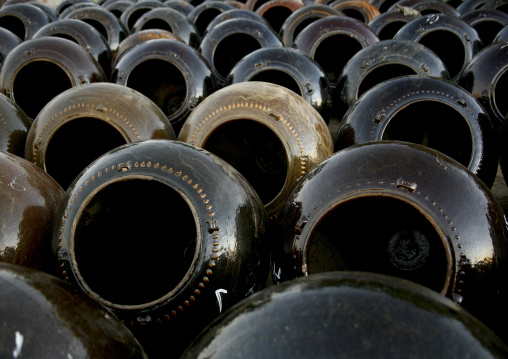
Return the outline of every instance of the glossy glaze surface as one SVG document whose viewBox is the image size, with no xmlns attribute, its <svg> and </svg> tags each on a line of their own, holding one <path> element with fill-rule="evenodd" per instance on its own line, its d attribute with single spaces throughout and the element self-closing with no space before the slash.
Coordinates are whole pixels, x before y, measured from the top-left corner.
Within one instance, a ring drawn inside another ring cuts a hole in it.
<svg viewBox="0 0 508 359">
<path fill-rule="evenodd" d="M 340 124 L 335 145 L 336 150 L 355 144 L 384 140 L 399 140 L 422 144 L 442 152 L 458 161 L 479 177 L 491 188 L 497 172 L 499 158 L 492 121 L 481 105 L 468 91 L 448 80 L 419 75 L 411 75 L 388 80 L 367 91 L 355 104 L 351 106 Z"/>
<path fill-rule="evenodd" d="M 0 261 L 33 268 L 55 274 L 56 262 L 51 253 L 51 228 L 57 206 L 64 193 L 63 189 L 45 172 L 33 164 L 18 156 L 1 151 L 0 156 L 0 166 L 2 173 L 0 180 Z"/>
<path fill-rule="evenodd" d="M 378 16 L 368 23 L 368 25 L 376 34 L 380 40 L 386 40 L 393 39 L 394 36 L 399 29 L 406 24 L 420 16 L 415 13 L 413 15 L 409 14 L 405 14 L 400 11 L 388 11 L 382 13 Z"/>
<path fill-rule="evenodd" d="M 288 194 L 305 173 L 315 165 L 333 153 L 333 147 L 330 134 L 325 122 L 316 110 L 300 96 L 282 86 L 264 82 L 243 82 L 230 85 L 217 91 L 202 102 L 186 121 L 179 135 L 178 140 L 207 149 L 230 163 L 245 176 L 253 186 L 262 200 L 270 217 L 276 216 L 278 210 Z"/>
<path fill-rule="evenodd" d="M 11 153 L 20 157 L 24 157 L 24 149 L 27 135 L 31 125 L 30 119 L 26 115 L 22 109 L 13 101 L 1 93 L 0 96 L 0 151 Z"/>
<path fill-rule="evenodd" d="M 123 358 L 147 358 L 140 344 L 122 323 L 109 311 L 85 295 L 61 280 L 47 274 L 19 266 L 0 263 L 0 314 L 3 324 L 0 328 L 0 356 L 6 358 L 28 357 L 33 358 L 90 358 L 94 357 Z"/>
<path fill-rule="evenodd" d="M 239 173 L 221 159 L 206 151 L 182 142 L 166 140 L 149 140 L 123 146 L 111 151 L 94 162 L 79 177 L 63 198 L 57 215 L 58 221 L 53 233 L 63 277 L 115 312 L 140 339 L 146 350 L 156 357 L 176 356 L 202 328 L 228 308 L 245 297 L 265 286 L 268 272 L 267 217 L 259 198 Z"/>
<path fill-rule="evenodd" d="M 383 141 L 349 147 L 336 153 L 313 168 L 299 183 L 284 204 L 277 219 L 276 236 L 281 239 L 275 244 L 272 256 L 272 275 L 275 283 L 306 275 L 338 270 L 357 270 L 381 273 L 403 278 L 422 284 L 462 304 L 465 309 L 498 332 L 503 333 L 502 324 L 507 312 L 502 304 L 506 295 L 505 283 L 501 278 L 505 276 L 507 253 L 507 227 L 503 210 L 484 183 L 462 165 L 441 153 L 423 146 L 405 142 Z"/>
<path fill-rule="evenodd" d="M 120 21 L 124 26 L 128 32 L 132 33 L 133 27 L 136 22 L 142 15 L 151 10 L 158 8 L 162 8 L 166 6 L 163 2 L 152 0 L 143 0 L 131 3 L 133 4 L 123 11 L 120 17 Z"/>
<path fill-rule="evenodd" d="M 325 73 L 316 61 L 302 51 L 293 48 L 285 47 L 269 47 L 257 50 L 247 55 L 234 66 L 226 79 L 226 85 L 249 81 L 262 81 L 274 83 L 288 88 L 301 96 L 313 107 L 314 107 L 328 124 L 332 109 L 332 93 L 331 86 Z"/>
<path fill-rule="evenodd" d="M 5 58 L 9 52 L 22 42 L 20 38 L 12 32 L 4 28 L 0 27 L 0 67 L 1 67 Z"/>
<path fill-rule="evenodd" d="M 367 24 L 381 14 L 378 8 L 371 4 L 370 2 L 354 0 L 337 0 L 329 3 L 329 7 L 330 6 L 340 11 L 346 15 L 359 20 L 366 24 Z"/>
<path fill-rule="evenodd" d="M 26 3 L 20 3 L 7 6 L 0 7 L 0 26 L 5 28 L 11 31 L 24 41 L 32 38 L 35 33 L 43 26 L 51 22 L 51 20 L 47 14 L 41 9 Z M 16 26 L 16 22 L 22 23 L 23 28 Z"/>
<path fill-rule="evenodd" d="M 408 358 L 442 358 L 476 356 L 486 358 L 500 358 L 506 356 L 508 352 L 506 345 L 480 322 L 454 303 L 421 286 L 391 277 L 359 272 L 336 272 L 310 276 L 271 287 L 254 295 L 238 304 L 203 332 L 181 358 L 284 358 Z"/>
</svg>

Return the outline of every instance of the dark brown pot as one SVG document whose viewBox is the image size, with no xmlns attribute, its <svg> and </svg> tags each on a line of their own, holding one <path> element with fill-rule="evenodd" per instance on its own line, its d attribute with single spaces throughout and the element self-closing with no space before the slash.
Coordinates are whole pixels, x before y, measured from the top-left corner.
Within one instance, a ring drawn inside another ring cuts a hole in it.
<svg viewBox="0 0 508 359">
<path fill-rule="evenodd" d="M 0 26 L 12 32 L 22 40 L 26 40 L 31 39 L 36 32 L 42 27 L 52 21 L 48 15 L 41 9 L 33 5 L 26 3 L 19 3 L 1 7 L 0 10 Z"/>
<path fill-rule="evenodd" d="M 500 335 L 506 336 L 503 323 L 507 315 L 505 303 L 506 293 L 507 227 L 502 208 L 482 181 L 465 167 L 449 157 L 426 146 L 394 141 L 381 141 L 352 146 L 336 153 L 311 169 L 290 194 L 279 213 L 274 234 L 276 240 L 272 257 L 272 272 L 274 281 L 278 282 L 323 272 L 348 270 L 374 272 L 403 278 L 423 285 L 454 300 Z"/>
<path fill-rule="evenodd" d="M 254 188 L 263 202 L 269 216 L 274 218 L 287 195 L 309 169 L 333 153 L 333 147 L 330 134 L 325 122 L 316 110 L 300 96 L 284 87 L 267 82 L 243 82 L 224 87 L 208 97 L 194 110 L 182 127 L 178 140 L 203 148 L 223 158 L 240 172 Z"/>
<path fill-rule="evenodd" d="M 455 159 L 484 181 L 489 188 L 493 185 L 497 171 L 499 158 L 494 128 L 488 114 L 480 104 L 468 91 L 448 80 L 420 75 L 410 75 L 385 81 L 365 93 L 346 113 L 340 124 L 335 145 L 337 150 L 356 144 L 384 140 L 399 140 L 425 145 L 441 152 Z"/>
<path fill-rule="evenodd" d="M 147 357 L 142 347 L 129 330 L 108 310 L 68 284 L 57 278 L 44 273 L 12 264 L 0 263 L 0 314 L 3 324 L 0 328 L 0 356 L 6 358 L 72 358 L 76 359 L 95 358 L 127 358 L 146 359 Z"/>
<path fill-rule="evenodd" d="M 267 217 L 260 199 L 242 176 L 223 160 L 206 151 L 179 141 L 161 140 L 150 140 L 125 145 L 109 152 L 92 163 L 76 180 L 61 201 L 54 230 L 54 239 L 58 246 L 58 259 L 62 266 L 62 276 L 100 303 L 114 312 L 135 334 L 151 358 L 176 357 L 204 327 L 235 303 L 264 287 L 268 276 Z"/>
<path fill-rule="evenodd" d="M 34 119 L 42 108 L 57 95 L 70 88 L 89 83 L 106 81 L 107 78 L 102 68 L 92 55 L 75 42 L 63 38 L 49 36 L 25 41 L 12 50 L 5 59 L 0 72 L 0 91 L 19 105 L 30 119 Z"/>
<path fill-rule="evenodd" d="M 273 286 L 248 298 L 235 306 L 201 333 L 183 355 L 182 359 L 248 358 L 252 359 L 273 358 L 359 358 L 374 359 L 413 358 L 456 358 L 472 356 L 487 358 L 501 358 L 508 355 L 508 349 L 502 340 L 477 319 L 451 301 L 438 295 L 427 288 L 397 278 L 361 272 L 337 272 L 318 274 Z"/>
<path fill-rule="evenodd" d="M 19 156 L 6 152 L 0 151 L 0 166 L 2 170 L 2 176 L 0 176 L 0 224 L 0 261 L 32 268 L 56 275 L 57 271 L 57 263 L 52 254 L 52 223 L 58 205 L 64 193 L 63 189 L 58 185 L 56 181 L 40 168 Z"/>
<path fill-rule="evenodd" d="M 420 17 L 403 26 L 394 37 L 394 39 L 408 40 L 417 42 L 426 46 L 440 57 L 444 62 L 453 81 L 458 81 L 459 78 L 466 65 L 472 58 L 482 47 L 481 39 L 475 29 L 464 21 L 457 17 L 441 14 L 433 14 Z"/>
<path fill-rule="evenodd" d="M 144 94 L 160 107 L 177 134 L 185 120 L 201 101 L 215 91 L 217 87 L 212 71 L 205 60 L 198 51 L 181 41 L 165 39 L 159 39 L 145 42 L 133 48 L 120 58 L 113 69 L 111 78 L 112 82 L 132 88 Z"/>
<path fill-rule="evenodd" d="M 24 112 L 14 101 L 2 94 L 0 94 L 0 128 L 2 129 L 0 132 L 0 151 L 11 153 L 20 157 L 24 157 L 24 149 L 27 135 L 31 125 L 30 119 L 28 117 Z"/>
<path fill-rule="evenodd" d="M 26 141 L 25 158 L 34 163 L 47 172 L 65 189 L 84 168 L 99 156 L 116 147 L 129 143 L 149 139 L 175 139 L 175 134 L 162 111 L 150 100 L 139 92 L 121 85 L 103 82 L 71 88 L 57 96 L 42 109 L 32 125 Z"/>
</svg>

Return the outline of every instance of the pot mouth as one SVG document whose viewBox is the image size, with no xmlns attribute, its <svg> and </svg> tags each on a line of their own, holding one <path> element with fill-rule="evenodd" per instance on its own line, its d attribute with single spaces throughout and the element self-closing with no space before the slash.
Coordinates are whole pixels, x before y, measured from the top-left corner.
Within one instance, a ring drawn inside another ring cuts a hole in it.
<svg viewBox="0 0 508 359">
<path fill-rule="evenodd" d="M 378 273 L 401 278 L 418 283 L 443 294 L 447 293 L 452 281 L 454 255 L 448 239 L 432 216 L 423 208 L 412 201 L 394 193 L 381 190 L 377 192 L 354 194 L 334 204 L 319 220 L 311 230 L 303 254 L 303 266 L 308 274 L 336 271 L 357 271 Z"/>
<path fill-rule="evenodd" d="M 91 297 L 111 308 L 126 310 L 149 308 L 170 300 L 184 285 L 192 275 L 200 253 L 201 238 L 196 211 L 187 196 L 180 191 L 152 177 L 136 175 L 110 181 L 99 187 L 90 194 L 81 206 L 74 221 L 70 244 L 70 251 L 73 269 L 80 284 Z"/>
</svg>

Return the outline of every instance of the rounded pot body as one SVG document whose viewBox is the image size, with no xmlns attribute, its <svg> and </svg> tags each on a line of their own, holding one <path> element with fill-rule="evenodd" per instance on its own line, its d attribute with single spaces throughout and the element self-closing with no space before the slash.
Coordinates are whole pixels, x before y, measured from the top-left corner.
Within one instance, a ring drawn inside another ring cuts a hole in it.
<svg viewBox="0 0 508 359">
<path fill-rule="evenodd" d="M 0 94 L 0 128 L 2 129 L 0 132 L 0 151 L 11 153 L 20 157 L 24 157 L 24 149 L 27 135 L 31 125 L 30 119 L 28 117 L 24 112 L 14 101 L 2 94 Z"/>
<path fill-rule="evenodd" d="M 0 7 L 0 26 L 12 32 L 22 40 L 26 40 L 31 39 L 36 32 L 42 27 L 52 21 L 48 15 L 41 9 L 33 5 L 26 3 L 20 3 L 7 6 Z"/>
<path fill-rule="evenodd" d="M 106 75 L 109 79 L 112 54 L 109 44 L 105 38 L 92 26 L 83 21 L 74 19 L 59 19 L 41 28 L 34 34 L 33 38 L 37 38 L 45 36 L 54 36 L 67 38 L 77 43 L 88 52 L 89 52 L 96 61 L 100 64 Z"/>
<path fill-rule="evenodd" d="M 256 20 L 244 18 L 238 18 L 229 20 L 219 24 L 206 34 L 203 39 L 199 49 L 203 56 L 210 65 L 220 87 L 225 86 L 225 81 L 234 65 L 244 57 L 254 51 L 261 48 L 276 46 L 284 46 L 276 33 L 272 30 L 270 26 Z"/>
<path fill-rule="evenodd" d="M 285 198 L 295 185 L 308 170 L 334 152 L 330 134 L 325 122 L 316 110 L 300 96 L 284 87 L 270 83 L 253 81 L 233 84 L 217 91 L 202 102 L 185 122 L 179 135 L 178 140 L 206 149 L 224 159 L 243 174 L 259 195 L 270 217 L 274 218 Z"/>
<path fill-rule="evenodd" d="M 508 41 L 501 41 L 492 44 L 486 47 L 476 54 L 466 66 L 458 82 L 461 86 L 472 94 L 481 104 L 490 115 L 495 127 L 499 127 L 505 120 L 508 110 L 504 102 L 505 95 L 508 90 L 508 55 L 503 47 L 507 45 Z"/>
<path fill-rule="evenodd" d="M 373 272 L 403 278 L 423 285 L 454 300 L 497 332 L 502 333 L 501 324 L 507 313 L 503 304 L 506 293 L 505 282 L 501 279 L 506 275 L 507 227 L 502 208 L 482 181 L 465 167 L 447 156 L 430 148 L 406 142 L 382 141 L 353 146 L 339 151 L 310 170 L 288 197 L 280 211 L 274 232 L 279 241 L 275 242 L 272 254 L 272 278 L 278 282 L 323 272 L 350 270 Z"/>
<path fill-rule="evenodd" d="M 480 38 L 475 29 L 464 21 L 457 17 L 441 14 L 430 14 L 418 18 L 403 26 L 395 35 L 394 39 L 408 40 L 417 42 L 426 46 L 437 54 L 444 62 L 453 81 L 458 81 L 462 72 L 467 64 L 472 58 L 483 46 Z"/>
<path fill-rule="evenodd" d="M 206 151 L 178 141 L 164 140 L 150 140 L 125 145 L 109 152 L 95 161 L 77 178 L 61 201 L 54 230 L 54 241 L 64 278 L 118 315 L 138 338 L 150 357 L 176 356 L 210 322 L 231 306 L 264 286 L 268 273 L 268 250 L 266 240 L 267 217 L 259 198 L 241 175 L 221 159 Z"/>
<path fill-rule="evenodd" d="M 57 264 L 52 254 L 52 222 L 60 200 L 63 196 L 64 192 L 57 182 L 41 169 L 32 163 L 16 155 L 1 151 L 0 156 L 0 163 L 2 170 L 2 175 L 0 179 L 0 212 L 1 216 L 0 245 L 0 261 L 32 268 L 52 274 L 57 275 Z"/>
<path fill-rule="evenodd" d="M 400 140 L 425 145 L 441 152 L 455 159 L 484 181 L 489 188 L 493 185 L 497 171 L 499 158 L 494 128 L 488 114 L 479 103 L 468 91 L 448 80 L 419 75 L 411 75 L 388 80 L 367 91 L 346 113 L 340 124 L 335 145 L 337 150 L 356 144 L 384 140 Z"/>
<path fill-rule="evenodd" d="M 201 41 L 201 37 L 198 32 L 196 27 L 187 16 L 175 9 L 169 8 L 156 8 L 144 13 L 135 23 L 132 28 L 132 32 L 138 32 L 147 29 L 160 29 L 169 31 L 193 48 L 198 48 Z"/>
<path fill-rule="evenodd" d="M 265 358 L 269 357 L 316 358 L 348 357 L 353 358 L 446 358 L 472 355 L 487 358 L 499 358 L 507 355 L 507 346 L 481 322 L 451 301 L 419 285 L 392 277 L 363 272 L 335 272 L 317 274 L 268 288 L 239 303 L 203 331 L 183 355 L 181 359 L 224 358 Z"/>
<path fill-rule="evenodd" d="M 116 147 L 129 143 L 150 139 L 176 139 L 173 129 L 160 109 L 144 95 L 132 89 L 120 85 L 105 82 L 81 86 L 70 89 L 57 96 L 43 108 L 30 128 L 25 147 L 25 158 L 46 171 L 65 189 L 84 168 L 99 156 Z"/>
<path fill-rule="evenodd" d="M 89 52 L 73 41 L 56 37 L 49 36 L 25 41 L 12 50 L 5 59 L 0 72 L 0 91 L 17 103 L 30 118 L 34 119 L 42 108 L 55 96 L 70 88 L 94 82 L 102 82 L 107 80 L 104 70 Z"/>
<path fill-rule="evenodd" d="M 332 98 L 331 87 L 325 73 L 316 61 L 302 51 L 292 48 L 282 46 L 280 47 L 270 47 L 259 49 L 247 55 L 235 65 L 230 72 L 226 81 L 226 85 L 249 81 L 261 81 L 274 83 L 288 88 L 304 98 L 320 114 L 327 124 L 329 123 L 332 107 Z"/>
<path fill-rule="evenodd" d="M 56 358 L 63 357 L 81 359 L 96 357 L 146 359 L 146 355 L 140 344 L 124 325 L 109 311 L 70 285 L 55 277 L 29 268 L 0 262 L 0 313 L 3 323 L 0 329 L 0 356 L 5 357 Z"/>
<path fill-rule="evenodd" d="M 212 71 L 206 61 L 197 50 L 180 41 L 165 39 L 158 39 L 141 44 L 133 48 L 121 57 L 113 69 L 111 81 L 134 89 L 142 93 L 159 106 L 166 116 L 177 134 L 182 125 L 190 114 L 202 100 L 215 91 L 217 87 Z"/>
</svg>

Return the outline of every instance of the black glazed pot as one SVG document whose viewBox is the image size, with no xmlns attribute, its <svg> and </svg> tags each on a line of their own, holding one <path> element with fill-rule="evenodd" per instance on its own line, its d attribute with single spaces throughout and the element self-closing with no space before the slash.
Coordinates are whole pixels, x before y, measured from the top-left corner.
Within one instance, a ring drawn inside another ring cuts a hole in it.
<svg viewBox="0 0 508 359">
<path fill-rule="evenodd" d="M 24 149 L 27 135 L 31 125 L 30 119 L 28 117 L 24 112 L 14 101 L 0 93 L 0 151 L 11 153 L 20 157 L 24 157 Z"/>
<path fill-rule="evenodd" d="M 128 329 L 108 310 L 68 284 L 57 278 L 42 272 L 16 265 L 0 263 L 0 314 L 2 321 L 0 328 L 0 356 L 4 358 L 72 358 L 76 359 L 95 358 L 126 358 L 147 359 L 146 355 L 140 344 Z"/>
<path fill-rule="evenodd" d="M 315 108 L 323 118 L 328 125 L 332 109 L 332 97 L 331 86 L 326 75 L 318 63 L 303 52 L 296 49 L 282 46 L 277 47 L 269 47 L 256 50 L 247 55 L 236 64 L 230 72 L 226 80 L 226 86 L 240 82 L 251 81 L 258 81 L 274 83 L 288 88 L 304 98 L 309 104 Z"/>
<path fill-rule="evenodd" d="M 48 36 L 25 41 L 10 51 L 5 59 L 0 72 L 0 91 L 19 105 L 29 118 L 33 120 L 47 103 L 57 95 L 66 90 L 77 86 L 95 82 L 105 82 L 107 78 L 102 68 L 89 52 L 73 41 L 58 37 Z"/>
<path fill-rule="evenodd" d="M 352 106 L 344 116 L 340 124 L 335 144 L 335 150 L 339 150 L 355 144 L 384 140 L 400 140 L 425 145 L 441 152 L 455 159 L 480 178 L 490 188 L 494 183 L 498 167 L 499 158 L 494 128 L 488 114 L 477 100 L 468 91 L 448 80 L 423 75 L 412 75 L 391 79 L 379 84 L 368 91 Z"/>
<path fill-rule="evenodd" d="M 273 286 L 253 295 L 233 307 L 204 331 L 185 352 L 181 359 L 226 358 L 360 358 L 385 359 L 402 358 L 459 358 L 463 357 L 502 358 L 508 355 L 508 347 L 482 323 L 453 302 L 417 284 L 387 276 L 358 272 L 335 272 L 318 274 Z"/>
<path fill-rule="evenodd" d="M 480 37 L 474 28 L 463 20 L 457 17 L 443 14 L 430 14 L 418 18 L 405 25 L 395 34 L 394 39 L 408 40 L 417 42 L 424 45 L 437 54 L 444 62 L 453 81 L 458 81 L 461 74 L 467 64 L 472 58 L 483 46 Z"/>
<path fill-rule="evenodd" d="M 347 109 L 355 103 L 361 95 L 379 83 L 392 78 L 408 75 L 419 75 L 450 79 L 448 71 L 442 60 L 425 46 L 415 42 L 404 40 L 383 40 L 362 49 L 352 56 L 341 72 L 338 82 L 338 88 L 341 96 L 336 98 L 338 108 L 342 108 L 341 115 L 345 113 Z"/>
<path fill-rule="evenodd" d="M 45 172 L 34 164 L 16 155 L 2 151 L 0 151 L 0 166 L 2 173 L 0 180 L 0 261 L 40 270 L 54 275 L 58 274 L 56 261 L 53 256 L 51 243 L 52 237 L 52 223 L 58 204 L 63 196 L 64 192 L 57 182 Z"/>
<path fill-rule="evenodd" d="M 425 146 L 395 141 L 382 141 L 356 145 L 339 151 L 310 170 L 290 194 L 279 212 L 273 237 L 280 239 L 274 243 L 272 255 L 272 277 L 275 283 L 323 272 L 351 270 L 373 272 L 403 278 L 423 285 L 455 301 L 498 333 L 506 337 L 503 325 L 507 312 L 505 308 L 506 282 L 507 236 L 507 226 L 502 208 L 482 181 L 465 167 L 449 157 Z"/>
<path fill-rule="evenodd" d="M 2 6 L 0 9 L 0 26 L 12 32 L 22 40 L 26 40 L 31 39 L 36 32 L 42 27 L 52 21 L 50 17 L 41 9 L 33 5 L 26 3 L 19 3 L 6 6 Z"/>
<path fill-rule="evenodd" d="M 489 114 L 496 128 L 502 125 L 508 113 L 508 105 L 505 99 L 508 92 L 508 55 L 505 46 L 508 45 L 507 40 L 494 43 L 484 48 L 473 57 L 466 66 L 458 82 L 458 84 L 471 93 L 481 104 Z"/>
<path fill-rule="evenodd" d="M 204 327 L 235 303 L 264 287 L 268 277 L 267 216 L 259 197 L 241 175 L 219 157 L 183 142 L 167 140 L 147 140 L 119 147 L 99 158 L 78 176 L 61 201 L 53 231 L 55 250 L 62 267 L 62 276 L 100 303 L 114 312 L 135 334 L 151 358 L 176 357 Z"/>
<path fill-rule="evenodd" d="M 211 69 L 207 62 L 197 50 L 181 41 L 166 39 L 159 39 L 145 42 L 133 48 L 122 56 L 115 65 L 112 71 L 111 82 L 126 86 L 141 92 L 159 106 L 166 116 L 177 134 L 186 119 L 199 103 L 217 89 L 217 85 Z"/>
</svg>

